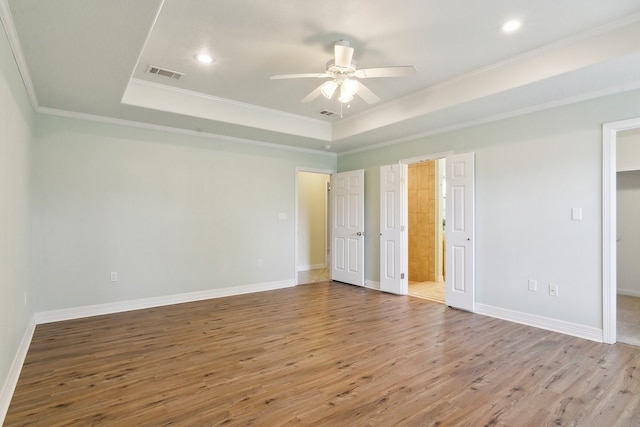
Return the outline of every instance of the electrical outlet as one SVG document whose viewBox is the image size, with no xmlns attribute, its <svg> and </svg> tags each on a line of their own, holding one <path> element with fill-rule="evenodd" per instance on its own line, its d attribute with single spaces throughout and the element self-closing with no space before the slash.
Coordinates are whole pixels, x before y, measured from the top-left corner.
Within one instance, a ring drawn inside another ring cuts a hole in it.
<svg viewBox="0 0 640 427">
<path fill-rule="evenodd" d="M 258 259 L 257 262 L 257 267 L 261 268 L 262 266 L 263 268 L 263 261 L 262 259 Z"/>
<path fill-rule="evenodd" d="M 113 282 L 117 282 L 118 280 L 118 273 L 116 272 L 111 272 L 110 275 L 110 281 Z"/>
<path fill-rule="evenodd" d="M 549 295 L 554 297 L 558 296 L 558 285 L 554 284 L 550 284 L 549 287 Z"/>
<path fill-rule="evenodd" d="M 529 279 L 528 282 L 528 289 L 533 292 L 537 291 L 537 280 L 531 279 Z"/>
</svg>

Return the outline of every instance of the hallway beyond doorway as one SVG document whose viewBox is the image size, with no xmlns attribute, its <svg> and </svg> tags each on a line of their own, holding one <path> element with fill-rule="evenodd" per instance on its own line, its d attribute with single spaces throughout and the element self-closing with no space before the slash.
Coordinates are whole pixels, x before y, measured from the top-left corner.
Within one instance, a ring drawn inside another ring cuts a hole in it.
<svg viewBox="0 0 640 427">
<path fill-rule="evenodd" d="M 623 343 L 640 347 L 640 298 L 632 296 L 617 294 L 617 342 Z"/>
</svg>

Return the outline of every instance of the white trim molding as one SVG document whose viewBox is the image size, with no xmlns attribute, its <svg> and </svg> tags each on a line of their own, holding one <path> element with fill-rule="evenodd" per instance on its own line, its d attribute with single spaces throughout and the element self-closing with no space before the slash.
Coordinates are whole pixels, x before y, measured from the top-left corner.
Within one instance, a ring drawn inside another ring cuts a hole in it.
<svg viewBox="0 0 640 427">
<path fill-rule="evenodd" d="M 13 394 L 17 385 L 20 374 L 34 333 L 36 324 L 34 318 L 32 317 L 25 331 L 19 347 L 14 358 L 4 383 L 0 392 L 0 425 L 3 425 L 8 411 Z"/>
<path fill-rule="evenodd" d="M 324 155 L 330 157 L 337 158 L 337 153 L 323 150 L 308 148 L 249 139 L 220 134 L 161 125 L 105 116 L 96 115 L 52 108 L 44 107 L 38 107 L 36 110 L 37 113 L 73 119 L 90 121 L 112 125 L 130 127 L 155 131 L 166 132 L 175 134 L 200 137 L 228 142 L 241 143 L 275 149 Z"/>
<path fill-rule="evenodd" d="M 315 139 L 326 142 L 332 142 L 332 123 L 322 120 L 293 114 L 206 94 L 139 79 L 132 78 L 129 82 L 122 97 L 121 102 L 128 105 L 157 110 L 210 120 L 218 121 L 296 136 Z"/>
<path fill-rule="evenodd" d="M 381 291 L 380 284 L 380 282 L 376 281 L 369 280 L 365 280 L 364 287 L 370 289 Z"/>
<path fill-rule="evenodd" d="M 4 28 L 23 83 L 32 107 L 36 111 L 39 105 L 38 101 L 30 74 L 24 57 L 23 52 L 7 0 L 0 0 L 0 20 L 2 23 Z"/>
<path fill-rule="evenodd" d="M 281 281 L 215 289 L 208 290 L 133 300 L 102 304 L 93 305 L 35 313 L 35 324 L 41 324 L 90 317 L 99 315 L 110 314 L 177 304 L 258 292 L 281 289 L 295 286 L 295 280 Z"/>
<path fill-rule="evenodd" d="M 310 265 L 306 265 L 298 266 L 297 271 L 300 272 L 309 271 L 314 270 L 327 268 L 327 264 L 312 264 Z"/>
<path fill-rule="evenodd" d="M 476 303 L 475 307 L 476 309 L 475 313 L 484 315 L 525 325 L 573 336 L 598 342 L 603 342 L 603 333 L 602 329 L 587 326 L 541 316 L 524 313 L 492 306 L 484 304 Z"/>
</svg>

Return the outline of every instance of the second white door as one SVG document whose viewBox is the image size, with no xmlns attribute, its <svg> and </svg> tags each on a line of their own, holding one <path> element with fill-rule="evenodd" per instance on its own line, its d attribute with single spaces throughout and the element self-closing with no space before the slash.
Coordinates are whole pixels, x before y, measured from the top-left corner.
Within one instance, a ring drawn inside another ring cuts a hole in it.
<svg viewBox="0 0 640 427">
<path fill-rule="evenodd" d="M 403 164 L 381 166 L 380 173 L 380 290 L 387 292 L 404 295 L 408 293 L 408 252 L 406 227 L 408 211 L 407 207 L 406 184 L 407 166 Z"/>
</svg>

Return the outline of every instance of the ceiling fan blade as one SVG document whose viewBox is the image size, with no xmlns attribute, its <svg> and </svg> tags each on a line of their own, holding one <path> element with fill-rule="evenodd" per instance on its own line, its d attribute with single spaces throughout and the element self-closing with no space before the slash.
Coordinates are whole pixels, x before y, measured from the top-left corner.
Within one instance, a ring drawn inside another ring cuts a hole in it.
<svg viewBox="0 0 640 427">
<path fill-rule="evenodd" d="M 417 72 L 414 66 L 393 66 L 391 67 L 373 68 L 363 69 L 359 69 L 355 72 L 355 76 L 359 78 L 366 78 L 389 77 L 408 77 L 416 75 Z"/>
<path fill-rule="evenodd" d="M 376 95 L 367 87 L 361 82 L 358 82 L 359 86 L 357 94 L 359 96 L 366 102 L 369 104 L 374 104 L 380 101 L 380 98 Z"/>
<path fill-rule="evenodd" d="M 301 103 L 307 103 L 311 102 L 321 95 L 321 91 L 322 85 L 320 85 L 310 93 L 304 98 L 301 101 Z"/>
<path fill-rule="evenodd" d="M 333 76 L 327 73 L 303 73 L 299 74 L 290 74 L 274 75 L 269 78 L 274 80 L 278 79 L 282 79 L 305 78 L 324 78 L 333 77 Z"/>
<path fill-rule="evenodd" d="M 350 67 L 354 51 L 354 48 L 350 47 L 349 42 L 342 40 L 339 41 L 334 44 L 335 66 L 340 67 Z"/>
</svg>

